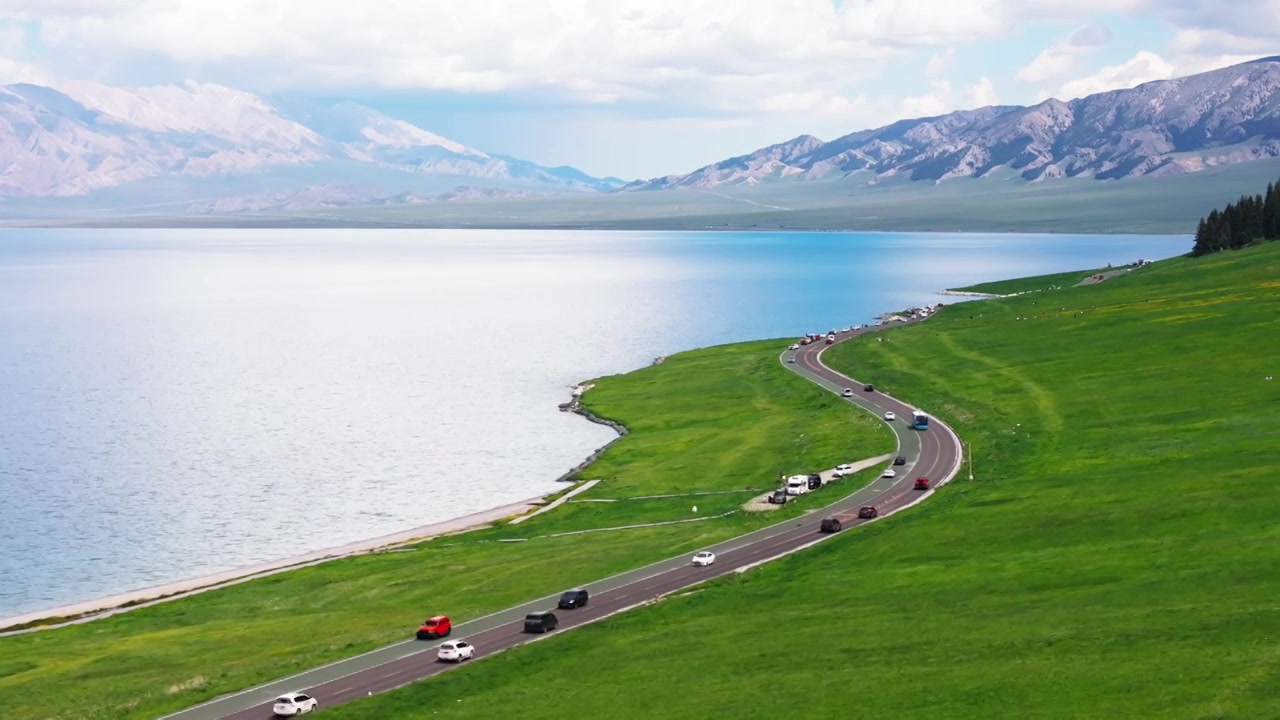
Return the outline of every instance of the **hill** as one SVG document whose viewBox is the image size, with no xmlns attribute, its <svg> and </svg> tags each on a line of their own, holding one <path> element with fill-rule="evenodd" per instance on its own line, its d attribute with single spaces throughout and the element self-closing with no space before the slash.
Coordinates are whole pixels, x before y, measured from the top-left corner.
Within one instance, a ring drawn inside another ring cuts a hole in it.
<svg viewBox="0 0 1280 720">
<path fill-rule="evenodd" d="M 1275 571 L 1280 495 L 1274 491 L 1274 468 L 1280 464 L 1280 383 L 1273 381 L 1280 337 L 1272 332 L 1280 243 L 1196 259 L 1178 257 L 1099 284 L 952 306 L 927 323 L 841 344 L 827 356 L 833 365 L 939 412 L 972 445 L 974 481 L 958 480 L 927 503 L 799 554 L 588 627 L 505 652 L 439 678 L 328 711 L 334 718 L 614 717 L 773 718 L 803 713 L 821 717 L 1071 718 L 1238 718 L 1274 716 L 1280 577 Z"/>
<path fill-rule="evenodd" d="M 631 183 L 619 188 L 619 192 L 754 185 L 769 181 L 799 181 L 858 176 L 870 181 L 901 175 L 915 182 L 1011 175 L 1031 182 L 1078 176 L 1106 180 L 1194 173 L 1213 166 L 1280 156 L 1280 58 L 1266 58 L 1202 74 L 1145 84 L 1068 101 L 1049 99 L 1032 106 L 994 106 L 896 122 L 882 128 L 855 132 L 825 143 L 809 134 L 687 173 Z"/>
</svg>

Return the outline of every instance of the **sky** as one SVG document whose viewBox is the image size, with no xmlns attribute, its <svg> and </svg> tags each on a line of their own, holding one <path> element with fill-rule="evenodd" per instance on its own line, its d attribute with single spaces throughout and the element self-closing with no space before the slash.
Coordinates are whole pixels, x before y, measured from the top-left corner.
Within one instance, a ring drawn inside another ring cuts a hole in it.
<svg viewBox="0 0 1280 720">
<path fill-rule="evenodd" d="M 1208 70 L 1280 52 L 1280 0 L 474 0 L 0 0 L 0 83 L 27 82 L 53 86 L 81 79 L 129 88 L 196 80 L 275 97 L 355 100 L 475 148 L 630 180 L 679 173 L 806 133 L 828 139 L 903 119 L 995 104 L 1029 104 L 1051 97 L 1065 99 Z"/>
</svg>

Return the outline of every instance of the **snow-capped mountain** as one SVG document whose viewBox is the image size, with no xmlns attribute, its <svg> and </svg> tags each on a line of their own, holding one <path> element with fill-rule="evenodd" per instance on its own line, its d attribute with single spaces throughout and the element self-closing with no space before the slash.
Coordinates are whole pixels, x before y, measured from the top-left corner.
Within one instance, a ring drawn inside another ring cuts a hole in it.
<svg viewBox="0 0 1280 720">
<path fill-rule="evenodd" d="M 288 194 L 352 175 L 377 179 L 376 185 L 397 192 L 456 186 L 460 180 L 483 179 L 485 185 L 505 190 L 531 189 L 537 192 L 592 192 L 612 189 L 624 183 L 616 178 L 598 179 L 568 167 L 549 168 L 516 158 L 486 153 L 354 103 L 283 109 L 262 97 L 223 86 L 189 82 L 182 85 L 127 89 L 74 81 L 57 89 L 27 84 L 0 87 L 0 197 L 22 202 L 44 198 L 77 198 L 112 187 L 116 199 L 136 185 L 142 193 L 156 181 L 216 179 L 219 197 L 242 196 L 271 186 L 271 192 Z"/>
<path fill-rule="evenodd" d="M 982 177 L 1002 168 L 1013 169 L 1026 181 L 1079 176 L 1101 179 L 1191 173 L 1216 165 L 1280 156 L 1280 57 L 1272 57 L 1197 75 L 1145 84 L 1065 102 L 1051 98 L 1032 107 L 1000 106 L 955 112 L 943 116 L 900 121 L 879 129 L 856 132 L 826 143 L 809 135 L 698 169 L 691 173 L 634 182 L 619 189 L 625 191 L 733 186 L 786 179 L 811 180 L 863 173 L 875 178 L 900 174 L 916 181 L 938 181 L 960 177 Z"/>
</svg>

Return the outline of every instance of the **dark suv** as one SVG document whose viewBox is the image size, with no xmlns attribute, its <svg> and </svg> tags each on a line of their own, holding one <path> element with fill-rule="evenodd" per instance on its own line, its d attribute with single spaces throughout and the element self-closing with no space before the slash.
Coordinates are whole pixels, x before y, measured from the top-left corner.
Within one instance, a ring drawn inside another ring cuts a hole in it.
<svg viewBox="0 0 1280 720">
<path fill-rule="evenodd" d="M 822 484 L 821 476 L 818 474 L 810 474 L 808 477 L 808 488 L 811 490 L 820 488 Z"/>
<path fill-rule="evenodd" d="M 842 524 L 838 517 L 827 517 L 822 520 L 820 526 L 820 532 L 825 533 L 832 533 L 839 532 L 842 528 Z"/>
<path fill-rule="evenodd" d="M 558 619 L 552 612 L 541 611 L 530 613 L 524 618 L 524 632 L 529 633 L 545 633 L 554 630 L 558 627 Z"/>
<path fill-rule="evenodd" d="M 894 460 L 892 464 L 896 466 L 906 465 L 907 460 L 906 456 L 902 455 L 898 455 Z"/>
<path fill-rule="evenodd" d="M 864 519 L 872 519 L 878 516 L 878 510 L 873 506 L 863 506 L 859 508 L 858 517 Z"/>
<path fill-rule="evenodd" d="M 563 593 L 558 602 L 558 608 L 563 609 L 573 609 L 587 606 L 589 598 L 588 590 L 582 589 L 573 589 Z"/>
</svg>

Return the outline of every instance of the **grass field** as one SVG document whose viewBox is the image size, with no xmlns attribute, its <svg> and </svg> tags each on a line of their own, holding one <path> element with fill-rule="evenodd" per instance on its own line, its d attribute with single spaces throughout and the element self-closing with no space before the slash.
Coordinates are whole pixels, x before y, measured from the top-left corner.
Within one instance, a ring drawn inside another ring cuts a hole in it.
<svg viewBox="0 0 1280 720">
<path fill-rule="evenodd" d="M 965 287 L 948 289 L 957 292 L 970 292 L 994 295 L 1009 295 L 1027 292 L 1044 291 L 1054 288 L 1065 288 L 1070 287 L 1095 274 L 1107 272 L 1107 267 L 1090 270 L 1083 270 L 981 283 Z"/>
<path fill-rule="evenodd" d="M 1263 379 L 1277 374 L 1280 244 L 1195 260 L 1176 258 L 1115 282 L 1057 291 L 1049 308 L 1040 294 L 950 308 L 925 324 L 892 330 L 892 342 L 850 340 L 827 355 L 829 362 L 940 415 L 974 446 L 976 480 L 959 480 L 919 507 L 785 559 L 634 612 L 479 661 L 468 668 L 326 712 L 336 720 L 362 718 L 768 718 L 1167 718 L 1275 718 L 1280 712 L 1275 688 L 1280 681 L 1280 496 L 1274 484 L 1280 456 L 1280 382 Z"/>
<path fill-rule="evenodd" d="M 691 517 L 687 499 L 571 504 L 527 522 L 424 543 L 411 550 L 358 557 L 299 570 L 77 626 L 0 639 L 0 719 L 150 719 L 208 698 L 409 637 L 423 616 L 442 611 L 461 621 L 709 544 L 800 512 L 803 507 L 837 499 L 835 489 L 763 517 L 741 514 L 706 522 L 565 537 L 545 537 L 558 532 Z M 893 440 L 883 423 L 844 404 L 778 365 L 779 341 L 676 354 L 661 365 L 603 380 L 583 398 L 595 413 L 620 420 L 632 429 L 583 475 L 608 479 L 582 497 L 622 498 L 642 495 L 773 486 L 780 471 L 815 470 L 892 450 Z M 701 515 L 737 508 L 748 494 L 698 497 Z M 538 538 L 527 543 L 503 544 L 492 540 L 518 537 Z"/>
</svg>

